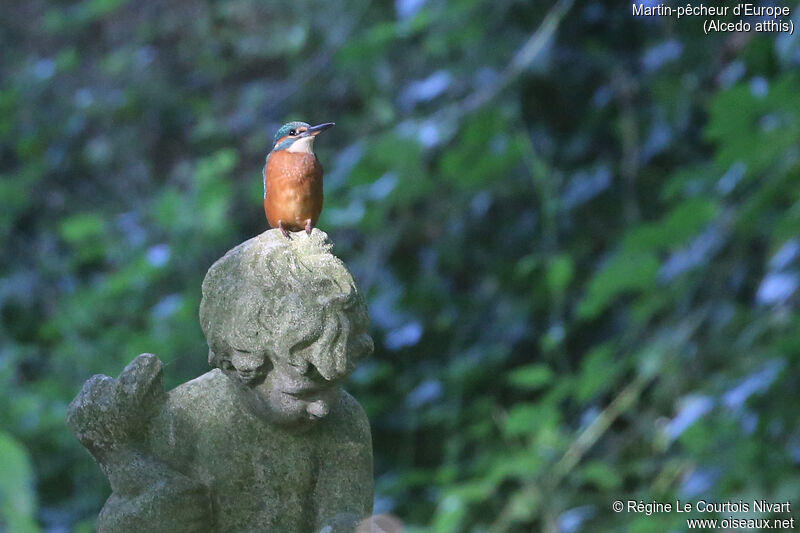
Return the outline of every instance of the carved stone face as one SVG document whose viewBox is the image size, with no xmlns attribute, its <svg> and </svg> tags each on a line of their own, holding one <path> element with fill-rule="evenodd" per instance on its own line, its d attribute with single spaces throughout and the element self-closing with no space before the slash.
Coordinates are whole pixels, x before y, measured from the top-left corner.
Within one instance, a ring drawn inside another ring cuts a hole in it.
<svg viewBox="0 0 800 533">
<path fill-rule="evenodd" d="M 368 319 L 366 304 L 346 266 L 330 252 L 330 244 L 323 232 L 316 230 L 288 240 L 277 230 L 267 231 L 229 251 L 210 268 L 203 283 L 203 296 L 200 307 L 200 322 L 209 344 L 209 364 L 223 370 L 237 386 L 240 395 L 256 415 L 268 422 L 302 427 L 322 418 L 332 411 L 340 395 L 339 385 L 353 370 L 357 361 L 372 352 L 372 340 L 367 333 Z"/>
<path fill-rule="evenodd" d="M 287 334 L 271 343 L 267 334 L 252 335 L 245 341 L 230 338 L 214 339 L 212 358 L 220 362 L 219 366 L 237 385 L 246 403 L 257 416 L 270 423 L 305 429 L 329 414 L 339 402 L 339 384 L 354 370 L 355 362 L 372 352 L 372 339 L 367 333 L 368 320 L 363 306 L 357 304 L 350 295 L 339 295 L 324 302 L 323 320 L 311 320 L 304 322 L 302 316 L 296 326 L 279 328 Z"/>
</svg>

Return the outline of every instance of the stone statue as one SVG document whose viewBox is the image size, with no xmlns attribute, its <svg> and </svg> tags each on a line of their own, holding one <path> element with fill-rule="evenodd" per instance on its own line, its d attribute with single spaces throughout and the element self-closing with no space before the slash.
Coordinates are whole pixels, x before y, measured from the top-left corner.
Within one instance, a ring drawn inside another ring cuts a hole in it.
<svg viewBox="0 0 800 533">
<path fill-rule="evenodd" d="M 204 281 L 200 320 L 209 348 L 211 371 L 166 393 L 163 387 L 161 362 L 155 355 L 141 354 L 115 379 L 100 375 L 90 378 L 68 408 L 67 425 L 100 464 L 113 491 L 99 515 L 99 532 L 316 532 L 353 532 L 359 522 L 371 514 L 373 494 L 371 435 L 367 418 L 359 404 L 339 386 L 359 360 L 372 352 L 365 302 L 345 265 L 331 253 L 326 234 L 315 228 L 311 234 L 295 233 L 289 241 L 277 230 L 270 230 L 234 248 L 211 267 Z"/>
</svg>

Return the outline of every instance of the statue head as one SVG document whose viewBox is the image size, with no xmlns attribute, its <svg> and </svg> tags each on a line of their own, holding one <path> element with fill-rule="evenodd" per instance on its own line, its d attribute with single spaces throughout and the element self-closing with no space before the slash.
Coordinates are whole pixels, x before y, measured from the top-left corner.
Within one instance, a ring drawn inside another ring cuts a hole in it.
<svg viewBox="0 0 800 533">
<path fill-rule="evenodd" d="M 358 360 L 371 354 L 373 343 L 367 332 L 368 317 L 365 303 L 345 265 L 330 252 L 331 245 L 323 232 L 315 229 L 310 236 L 296 234 L 289 241 L 276 230 L 268 231 L 232 249 L 210 268 L 203 283 L 200 321 L 209 346 L 209 363 L 225 372 L 244 392 L 259 415 L 277 423 L 288 423 L 323 418 L 336 404 L 339 383 L 351 373 Z"/>
</svg>

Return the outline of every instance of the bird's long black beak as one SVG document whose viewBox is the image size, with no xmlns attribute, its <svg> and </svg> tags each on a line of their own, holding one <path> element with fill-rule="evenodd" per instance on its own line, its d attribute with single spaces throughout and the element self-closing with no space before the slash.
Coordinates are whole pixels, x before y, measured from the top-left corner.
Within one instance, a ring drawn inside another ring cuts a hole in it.
<svg viewBox="0 0 800 533">
<path fill-rule="evenodd" d="M 302 136 L 315 136 L 324 131 L 334 126 L 336 124 L 332 122 L 330 123 L 325 123 L 309 127 L 303 134 Z"/>
</svg>

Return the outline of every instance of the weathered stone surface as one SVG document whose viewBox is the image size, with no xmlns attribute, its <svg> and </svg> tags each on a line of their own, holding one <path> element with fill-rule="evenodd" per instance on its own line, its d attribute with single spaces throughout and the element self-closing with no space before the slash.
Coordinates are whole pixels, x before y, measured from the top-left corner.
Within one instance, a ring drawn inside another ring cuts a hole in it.
<svg viewBox="0 0 800 533">
<path fill-rule="evenodd" d="M 204 282 L 200 318 L 209 346 L 209 362 L 215 369 L 166 393 L 163 388 L 161 362 L 149 353 L 137 357 L 116 380 L 103 375 L 91 378 L 70 406 L 67 422 L 72 431 L 100 463 L 113 490 L 99 517 L 98 530 L 111 532 L 146 531 L 199 531 L 352 532 L 361 519 L 370 515 L 373 495 L 371 438 L 367 418 L 358 403 L 339 386 L 360 359 L 372 351 L 365 304 L 344 264 L 332 254 L 327 236 L 316 228 L 309 237 L 300 231 L 287 241 L 278 230 L 270 230 L 236 247 L 211 267 Z"/>
</svg>

